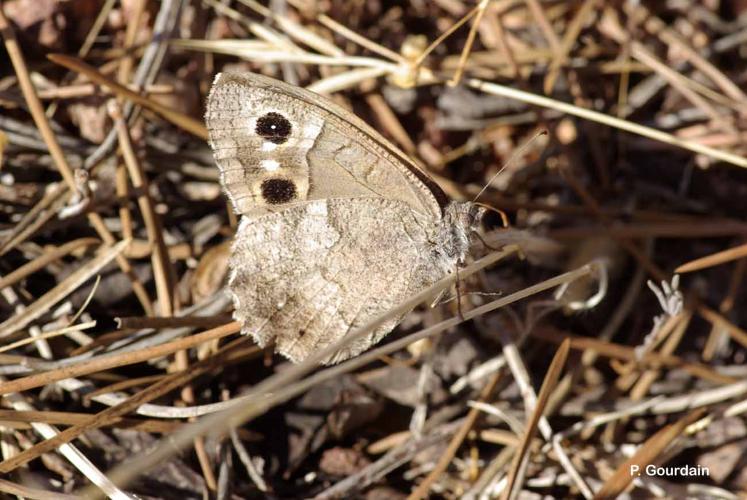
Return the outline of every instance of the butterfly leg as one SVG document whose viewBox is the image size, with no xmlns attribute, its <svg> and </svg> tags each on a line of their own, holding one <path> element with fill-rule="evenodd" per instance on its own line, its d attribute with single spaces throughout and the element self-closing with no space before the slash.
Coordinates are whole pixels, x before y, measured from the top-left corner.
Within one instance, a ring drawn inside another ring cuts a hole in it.
<svg viewBox="0 0 747 500">
<path fill-rule="evenodd" d="M 479 233 L 475 232 L 470 234 L 473 235 L 480 241 L 483 246 L 489 250 L 494 251 L 498 251 L 502 249 L 495 247 L 494 247 L 488 244 L 482 237 Z"/>
<path fill-rule="evenodd" d="M 461 286 L 461 281 L 459 275 L 459 269 L 462 263 L 457 262 L 455 266 L 455 272 L 456 276 L 455 285 L 457 297 L 456 296 L 458 318 L 464 322 L 464 317 L 461 300 L 462 299 Z"/>
</svg>

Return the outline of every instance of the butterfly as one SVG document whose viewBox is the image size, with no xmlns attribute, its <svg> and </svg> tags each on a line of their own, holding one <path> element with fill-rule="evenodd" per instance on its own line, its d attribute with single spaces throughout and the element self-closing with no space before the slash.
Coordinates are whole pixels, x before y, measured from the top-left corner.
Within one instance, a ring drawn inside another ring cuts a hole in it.
<svg viewBox="0 0 747 500">
<path fill-rule="evenodd" d="M 234 305 L 234 318 L 242 324 L 242 333 L 251 335 L 261 347 L 274 342 L 275 350 L 296 363 L 333 343 L 452 272 L 468 257 L 471 235 L 476 232 L 485 209 L 473 203 L 451 201 L 436 183 L 399 149 L 348 110 L 311 91 L 253 73 L 223 73 L 216 76 L 207 101 L 206 122 L 223 189 L 241 219 L 231 248 L 229 283 Z M 350 343 L 323 362 L 332 364 L 354 356 L 380 341 L 400 322 L 403 316 L 388 320 L 365 337 Z"/>
</svg>

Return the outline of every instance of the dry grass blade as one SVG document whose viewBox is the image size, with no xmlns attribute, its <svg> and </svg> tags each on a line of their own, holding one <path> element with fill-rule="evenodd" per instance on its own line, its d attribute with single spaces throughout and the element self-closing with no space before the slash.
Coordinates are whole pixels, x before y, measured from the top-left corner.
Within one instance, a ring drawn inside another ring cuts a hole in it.
<svg viewBox="0 0 747 500">
<path fill-rule="evenodd" d="M 545 39 L 548 43 L 552 51 L 556 58 L 559 57 L 561 50 L 561 44 L 545 13 L 544 9 L 538 0 L 525 0 Z"/>
<path fill-rule="evenodd" d="M 606 229 L 612 237 L 629 238 L 643 238 L 647 237 L 676 238 L 717 237 L 722 236 L 743 235 L 747 229 L 743 223 L 716 222 L 712 223 L 704 222 L 703 224 L 683 223 L 677 222 L 657 224 L 621 224 Z M 550 232 L 553 237 L 561 239 L 573 239 L 591 236 L 599 230 L 596 228 L 570 228 Z"/>
<path fill-rule="evenodd" d="M 455 454 L 475 424 L 480 413 L 479 408 L 472 408 L 467 415 L 464 421 L 450 442 L 447 448 L 441 456 L 433 469 L 429 474 L 408 497 L 408 500 L 419 500 L 427 497 L 432 484 L 442 475 L 452 460 Z M 496 373 L 487 383 L 481 392 L 480 397 L 480 402 L 484 403 L 491 395 L 500 378 L 500 373 Z"/>
<path fill-rule="evenodd" d="M 691 272 L 697 271 L 715 266 L 732 261 L 747 257 L 747 244 L 745 244 L 710 255 L 696 259 L 681 265 L 675 269 L 675 273 L 681 274 Z"/>
<path fill-rule="evenodd" d="M 118 500 L 131 500 L 131 497 L 118 488 L 79 450 L 71 444 L 63 444 L 59 449 L 59 453 L 63 456 L 75 467 L 94 485 L 102 491 L 110 498 Z M 33 411 L 34 409 L 20 394 L 7 394 L 4 399 L 11 405 L 14 410 L 25 411 Z M 59 434 L 58 430 L 49 424 L 36 422 L 31 424 L 34 431 L 40 436 L 46 439 L 51 439 Z"/>
<path fill-rule="evenodd" d="M 48 192 L 24 216 L 13 228 L 7 235 L 0 244 L 0 257 L 13 249 L 32 235 L 51 219 L 56 216 L 61 206 L 67 201 L 65 195 L 69 194 L 64 184 L 56 184 L 50 188 Z"/>
<path fill-rule="evenodd" d="M 467 39 L 461 53 L 456 72 L 452 78 L 446 83 L 451 86 L 456 86 L 461 82 L 466 64 L 466 62 L 472 49 L 473 44 L 476 37 L 478 27 L 480 24 L 489 4 L 489 0 L 481 0 L 479 4 L 475 7 L 476 11 L 473 23 L 469 31 Z M 468 14 L 465 18 L 472 17 L 472 14 Z"/>
<path fill-rule="evenodd" d="M 64 412 L 36 411 L 27 411 L 5 410 L 0 409 L 0 420 L 5 426 L 10 422 L 26 422 L 30 423 L 34 422 L 58 425 L 78 425 L 88 423 L 92 416 L 86 413 Z M 123 418 L 110 424 L 113 426 L 163 434 L 173 432 L 184 424 L 176 422 L 172 422 L 153 419 L 147 419 Z"/>
<path fill-rule="evenodd" d="M 598 4 L 598 0 L 584 0 L 584 2 L 578 10 L 570 23 L 554 56 L 544 81 L 544 90 L 545 94 L 551 94 L 562 67 L 566 62 L 570 51 L 574 43 L 576 43 L 579 33 L 590 16 L 593 12 L 593 8 Z"/>
<path fill-rule="evenodd" d="M 51 338 L 61 335 L 67 334 L 71 332 L 81 331 L 96 326 L 96 321 L 91 321 L 56 330 L 46 332 L 40 335 L 35 335 L 0 347 L 0 353 L 15 349 L 40 340 Z"/>
<path fill-rule="evenodd" d="M 63 244 L 42 254 L 36 259 L 22 266 L 0 279 L 0 289 L 10 286 L 37 271 L 43 269 L 46 265 L 80 249 L 89 246 L 100 244 L 100 241 L 94 238 L 83 238 Z"/>
<path fill-rule="evenodd" d="M 331 76 L 317 81 L 307 87 L 308 89 L 321 94 L 330 94 L 352 88 L 364 82 L 373 80 L 388 73 L 388 71 L 382 68 L 359 68 Z"/>
<path fill-rule="evenodd" d="M 14 31 L 11 27 L 1 7 L 0 9 L 0 29 L 7 51 L 19 77 L 19 84 L 25 97 L 30 110 L 49 148 L 51 154 L 55 159 L 58 166 L 65 166 L 59 169 L 61 175 L 70 189 L 75 190 L 76 186 L 72 170 L 67 165 L 62 149 L 57 141 L 44 115 L 44 111 L 40 101 L 36 96 L 35 89 L 32 83 Z"/>
<path fill-rule="evenodd" d="M 432 42 L 427 46 L 413 63 L 415 67 L 422 65 L 428 56 L 449 37 L 457 31 L 457 30 L 471 19 L 485 10 L 484 2 L 481 1 L 481 4 L 477 6 L 464 15 L 455 23 L 442 33 Z M 460 61 L 463 61 L 463 56 L 460 56 Z"/>
<path fill-rule="evenodd" d="M 254 40 L 211 41 L 207 40 L 175 40 L 170 43 L 175 46 L 215 53 L 234 55 L 247 60 L 274 63 L 284 62 L 336 66 L 349 66 L 354 67 L 377 68 L 392 74 L 397 71 L 398 66 L 380 59 L 370 57 L 350 56 L 328 56 L 305 52 L 289 52 L 264 42 L 258 43 Z"/>
<path fill-rule="evenodd" d="M 508 499 L 513 498 L 519 494 L 520 486 L 517 480 L 521 474 L 521 470 L 528 459 L 527 454 L 530 444 L 538 429 L 538 425 L 550 396 L 560 378 L 561 373 L 564 367 L 570 348 L 570 341 L 566 340 L 561 343 L 549 366 L 538 395 L 536 405 L 525 427 L 525 431 L 519 446 L 516 448 L 503 498 Z"/>
<path fill-rule="evenodd" d="M 194 135 L 199 138 L 207 140 L 207 131 L 203 123 L 189 116 L 171 109 L 161 104 L 141 95 L 118 83 L 102 74 L 98 70 L 76 58 L 62 54 L 50 54 L 46 56 L 53 62 L 85 76 L 95 83 L 107 87 L 115 94 L 131 101 L 159 115 L 173 124 Z"/>
<path fill-rule="evenodd" d="M 555 110 L 609 126 L 671 145 L 695 152 L 743 168 L 747 168 L 747 159 L 738 155 L 712 148 L 693 141 L 683 140 L 664 132 L 617 118 L 595 111 L 578 107 L 573 105 L 497 84 L 474 79 L 467 79 L 466 82 L 469 86 L 490 94 L 516 99 L 520 101 Z"/>
<path fill-rule="evenodd" d="M 718 404 L 732 399 L 744 396 L 747 392 L 747 382 L 743 381 L 739 381 L 730 384 L 714 388 L 673 397 L 668 399 L 654 398 L 655 404 L 652 404 L 651 409 L 652 413 L 658 414 L 675 413 Z"/>
<path fill-rule="evenodd" d="M 390 50 L 383 46 L 372 42 L 365 37 L 361 36 L 325 15 L 322 15 L 317 18 L 321 24 L 329 28 L 348 39 L 386 58 L 398 63 L 404 63 L 407 61 L 399 54 Z M 338 53 L 337 56 L 342 55 Z"/>
<path fill-rule="evenodd" d="M 53 306 L 79 287 L 123 252 L 129 242 L 123 241 L 111 247 L 105 247 L 100 250 L 99 254 L 80 267 L 63 281 L 41 297 L 19 314 L 12 317 L 0 324 L 0 338 L 5 337 L 24 327 L 47 312 Z"/>
<path fill-rule="evenodd" d="M 193 335 L 187 338 L 163 344 L 155 347 L 129 353 L 105 356 L 94 360 L 81 362 L 50 371 L 7 382 L 0 383 L 0 394 L 5 394 L 13 392 L 20 392 L 45 385 L 68 378 L 72 378 L 113 368 L 146 361 L 171 354 L 180 350 L 187 349 L 203 343 L 237 333 L 241 329 L 237 322 L 233 322 L 226 325 Z"/>
<path fill-rule="evenodd" d="M 290 19 L 286 16 L 278 15 L 253 0 L 239 0 L 239 2 L 244 4 L 266 17 L 272 18 L 286 34 L 323 54 L 334 56 L 344 56 L 345 52 L 323 37 L 304 26 Z"/>
<path fill-rule="evenodd" d="M 79 500 L 80 497 L 73 495 L 27 487 L 4 479 L 0 479 L 0 491 L 10 495 L 35 500 Z"/>
<path fill-rule="evenodd" d="M 747 331 L 739 327 L 718 312 L 709 307 L 701 304 L 697 310 L 700 315 L 714 325 L 724 328 L 733 339 L 744 346 L 747 346 Z"/>
<path fill-rule="evenodd" d="M 163 227 L 155 209 L 155 204 L 151 198 L 149 188 L 149 183 L 133 149 L 128 129 L 121 110 L 115 101 L 110 101 L 109 113 L 114 120 L 121 151 L 133 188 L 139 193 L 138 202 L 148 235 L 148 241 L 152 248 L 151 254 L 157 294 L 161 315 L 170 316 L 173 312 L 173 300 L 172 281 L 173 271 L 164 239 Z"/>
<path fill-rule="evenodd" d="M 534 331 L 532 335 L 554 343 L 559 343 L 568 338 L 571 342 L 571 348 L 586 352 L 593 352 L 599 355 L 621 360 L 628 361 L 632 363 L 637 362 L 644 367 L 650 364 L 682 369 L 697 377 L 719 384 L 727 384 L 735 382 L 735 378 L 721 373 L 705 365 L 690 362 L 673 355 L 663 355 L 653 352 L 649 353 L 643 358 L 637 355 L 635 349 L 631 347 L 603 341 L 593 338 L 570 336 L 560 331 L 554 329 Z"/>
<path fill-rule="evenodd" d="M 162 396 L 182 386 L 190 380 L 219 366 L 226 355 L 232 349 L 248 341 L 247 337 L 243 337 L 226 346 L 218 353 L 205 360 L 193 364 L 188 371 L 175 373 L 167 376 L 147 388 L 140 391 L 119 405 L 114 406 L 88 418 L 85 422 L 71 426 L 53 437 L 31 447 L 13 457 L 0 462 L 0 473 L 7 473 L 47 452 L 73 440 L 85 432 L 98 427 L 110 425 L 119 420 L 121 416 L 128 414 L 143 404 Z"/>
<path fill-rule="evenodd" d="M 649 50 L 639 42 L 630 40 L 611 9 L 606 9 L 600 23 L 600 29 L 621 44 L 629 44 L 632 56 L 649 66 L 666 80 L 694 105 L 705 113 L 723 131 L 730 134 L 735 132 L 734 127 L 716 110 L 714 106 L 695 91 L 693 87 L 701 88 L 701 92 L 707 94 L 712 93 L 707 87 L 703 88 L 698 84 L 685 78 L 661 61 Z"/>
<path fill-rule="evenodd" d="M 644 18 L 643 25 L 645 29 L 658 36 L 665 42 L 673 46 L 683 53 L 692 64 L 714 81 L 724 93 L 743 106 L 747 99 L 747 95 L 719 69 L 696 51 L 689 42 L 674 30 L 669 28 L 662 20 L 654 15 L 643 5 L 639 4 L 634 7 L 630 4 L 623 5 L 625 12 L 634 17 Z"/>
<path fill-rule="evenodd" d="M 129 329 L 136 330 L 153 328 L 154 329 L 187 327 L 214 328 L 228 323 L 232 320 L 228 314 L 212 317 L 193 316 L 173 317 L 131 317 L 115 318 L 119 328 L 124 330 Z"/>
</svg>

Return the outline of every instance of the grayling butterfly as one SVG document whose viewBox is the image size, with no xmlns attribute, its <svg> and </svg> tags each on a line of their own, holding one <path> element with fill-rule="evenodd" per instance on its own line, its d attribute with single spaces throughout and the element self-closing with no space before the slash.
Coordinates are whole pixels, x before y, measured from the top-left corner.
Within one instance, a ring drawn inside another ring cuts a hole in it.
<svg viewBox="0 0 747 500">
<path fill-rule="evenodd" d="M 241 219 L 232 248 L 229 285 L 235 306 L 234 317 L 242 323 L 242 333 L 251 334 L 262 347 L 274 340 L 277 351 L 297 363 L 310 354 L 327 346 L 454 271 L 464 260 L 470 248 L 470 234 L 476 230 L 484 210 L 473 203 L 450 202 L 441 189 L 421 170 L 406 155 L 352 113 L 314 93 L 261 75 L 224 73 L 217 75 L 208 99 L 206 121 L 223 188 Z M 401 321 L 401 316 L 388 321 L 364 338 L 351 343 L 325 361 L 330 364 L 352 357 L 378 342 Z"/>
</svg>

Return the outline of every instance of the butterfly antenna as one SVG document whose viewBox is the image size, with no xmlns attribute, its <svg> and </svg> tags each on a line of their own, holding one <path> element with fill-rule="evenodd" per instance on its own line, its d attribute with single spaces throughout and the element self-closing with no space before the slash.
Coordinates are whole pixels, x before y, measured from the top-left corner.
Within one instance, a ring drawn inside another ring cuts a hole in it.
<svg viewBox="0 0 747 500">
<path fill-rule="evenodd" d="M 500 174 L 519 157 L 523 155 L 527 148 L 540 136 L 547 135 L 548 131 L 543 129 L 536 133 L 533 137 L 521 146 L 520 148 L 513 152 L 511 156 L 508 160 L 490 179 L 472 201 L 474 203 L 486 190 L 492 183 L 499 174 Z"/>
<path fill-rule="evenodd" d="M 509 226 L 508 218 L 505 212 L 501 210 L 484 203 L 480 202 L 472 202 L 476 205 L 493 212 L 497 214 L 501 217 L 502 223 L 505 228 Z"/>
</svg>

